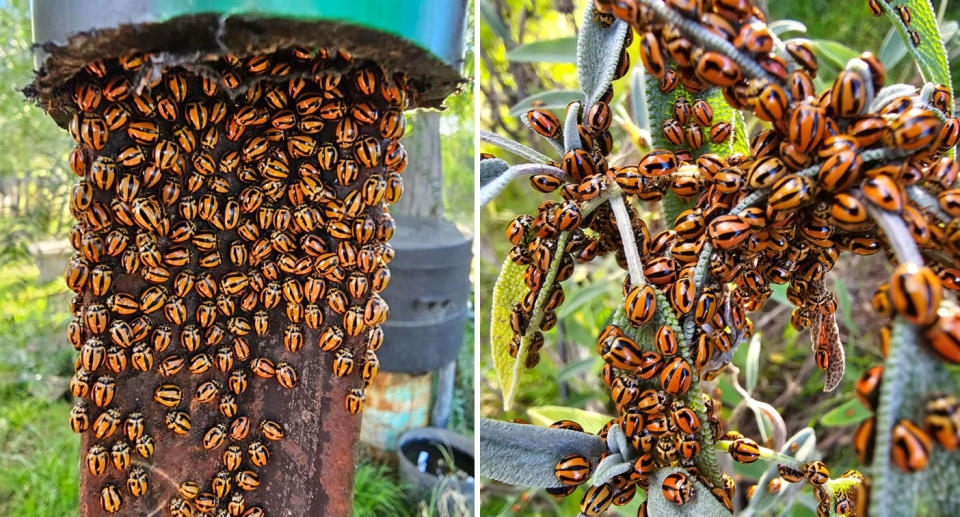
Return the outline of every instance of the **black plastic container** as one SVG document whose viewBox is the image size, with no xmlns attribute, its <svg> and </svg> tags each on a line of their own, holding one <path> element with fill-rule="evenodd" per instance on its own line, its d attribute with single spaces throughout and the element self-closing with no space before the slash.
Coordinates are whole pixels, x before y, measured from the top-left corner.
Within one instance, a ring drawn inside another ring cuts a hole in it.
<svg viewBox="0 0 960 517">
<path fill-rule="evenodd" d="M 471 241 L 463 236 L 454 225 L 442 220 L 397 216 L 397 231 L 390 243 L 397 253 L 390 264 L 392 276 L 390 284 L 383 294 L 390 307 L 390 318 L 382 325 L 385 332 L 384 343 L 378 353 L 382 370 L 391 372 L 424 373 L 438 368 L 454 360 L 462 344 L 470 291 Z"/>
</svg>

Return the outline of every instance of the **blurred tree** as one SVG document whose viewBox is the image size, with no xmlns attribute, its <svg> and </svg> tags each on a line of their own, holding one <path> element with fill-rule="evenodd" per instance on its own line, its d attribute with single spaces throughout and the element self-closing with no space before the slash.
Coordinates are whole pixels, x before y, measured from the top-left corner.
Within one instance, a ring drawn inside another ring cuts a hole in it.
<svg viewBox="0 0 960 517">
<path fill-rule="evenodd" d="M 0 3 L 0 79 L 0 131 L 5 152 L 0 154 L 0 215 L 5 221 L 0 227 L 0 257 L 24 251 L 24 243 L 38 240 L 47 235 L 64 235 L 68 228 L 66 203 L 70 186 L 74 178 L 65 166 L 67 155 L 71 147 L 69 136 L 38 108 L 27 103 L 19 89 L 31 80 L 34 65 L 30 44 L 32 40 L 28 0 L 10 0 Z"/>
</svg>

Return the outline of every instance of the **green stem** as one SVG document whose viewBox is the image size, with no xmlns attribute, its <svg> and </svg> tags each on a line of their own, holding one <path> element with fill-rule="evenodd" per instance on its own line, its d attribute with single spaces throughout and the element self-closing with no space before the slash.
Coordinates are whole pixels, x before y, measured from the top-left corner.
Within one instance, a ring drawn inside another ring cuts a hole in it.
<svg viewBox="0 0 960 517">
<path fill-rule="evenodd" d="M 772 463 L 786 465 L 796 469 L 802 468 L 803 463 L 792 457 L 765 447 L 759 446 L 760 455 L 760 459 Z M 714 443 L 714 448 L 729 453 L 729 449 L 733 442 L 728 440 L 722 440 Z"/>
</svg>

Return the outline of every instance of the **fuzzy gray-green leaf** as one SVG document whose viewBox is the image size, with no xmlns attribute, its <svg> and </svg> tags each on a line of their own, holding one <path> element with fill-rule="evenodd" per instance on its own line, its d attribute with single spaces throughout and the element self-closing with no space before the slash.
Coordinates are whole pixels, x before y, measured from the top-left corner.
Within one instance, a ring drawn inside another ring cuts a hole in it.
<svg viewBox="0 0 960 517">
<path fill-rule="evenodd" d="M 577 67 L 579 84 L 586 97 L 585 109 L 587 109 L 602 96 L 611 82 L 616 71 L 628 25 L 623 20 L 617 19 L 608 27 L 601 27 L 593 2 L 586 2 L 586 7 L 582 16 L 577 48 Z"/>
<path fill-rule="evenodd" d="M 489 159 L 481 160 L 479 167 L 479 182 L 481 187 L 486 185 L 506 171 L 509 167 L 509 164 L 504 160 L 497 158 L 491 158 Z"/>
<path fill-rule="evenodd" d="M 547 488 L 561 486 L 554 476 L 555 465 L 564 457 L 571 454 L 579 454 L 588 458 L 595 465 L 601 454 L 607 451 L 606 443 L 595 435 L 569 430 L 506 422 L 481 418 L 479 431 L 480 439 L 480 462 L 479 469 L 481 475 L 501 482 L 518 486 Z"/>
<path fill-rule="evenodd" d="M 728 517 L 732 514 L 710 493 L 709 489 L 702 484 L 693 477 L 688 475 L 688 481 L 694 484 L 695 497 L 681 506 L 667 500 L 660 488 L 665 478 L 669 475 L 676 472 L 685 472 L 681 468 L 671 467 L 657 470 L 651 478 L 647 501 L 647 513 L 652 516 L 687 517 Z"/>
</svg>

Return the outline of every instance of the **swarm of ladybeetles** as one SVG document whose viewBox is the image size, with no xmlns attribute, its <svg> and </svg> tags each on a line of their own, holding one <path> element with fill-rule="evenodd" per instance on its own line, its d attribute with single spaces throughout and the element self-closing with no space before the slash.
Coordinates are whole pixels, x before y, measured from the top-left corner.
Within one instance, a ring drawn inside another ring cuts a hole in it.
<svg viewBox="0 0 960 517">
<path fill-rule="evenodd" d="M 754 333 L 747 313 L 759 310 L 777 284 L 787 284 L 787 298 L 796 306 L 791 319 L 796 330 L 810 329 L 816 363 L 825 373 L 825 391 L 836 388 L 843 376 L 844 353 L 834 315 L 838 301 L 823 281 L 843 251 L 865 256 L 885 250 L 897 269 L 873 301 L 880 311 L 921 327 L 930 352 L 948 362 L 960 364 L 960 311 L 942 308 L 943 289 L 960 290 L 960 190 L 956 186 L 960 165 L 945 154 L 960 141 L 960 119 L 955 118 L 948 88 L 931 85 L 891 95 L 884 91 L 884 66 L 867 51 L 840 73 L 831 88 L 819 93 L 813 87 L 818 58 L 808 44 L 795 41 L 783 45 L 770 32 L 763 14 L 747 0 L 594 0 L 601 25 L 624 19 L 640 37 L 640 54 L 647 73 L 668 93 L 680 86 L 690 95 L 676 101 L 661 131 L 673 148 L 648 151 L 635 165 L 608 166 L 611 90 L 586 109 L 575 103 L 580 147 L 567 150 L 561 162 L 549 164 L 563 172 L 533 175 L 529 183 L 540 192 L 560 191 L 563 201 L 543 201 L 536 214 L 517 217 L 507 228 L 511 261 L 527 266 L 523 278 L 530 291 L 511 312 L 511 355 L 516 357 L 527 342 L 526 367 L 533 367 L 565 295 L 559 283 L 572 276 L 574 265 L 614 251 L 620 267 L 629 268 L 623 240 L 609 204 L 591 204 L 599 195 L 623 196 L 643 270 L 637 285 L 624 278 L 623 322 L 608 325 L 598 337 L 597 350 L 604 360 L 602 378 L 619 413 L 598 433 L 604 438 L 611 426 L 619 426 L 639 456 L 632 471 L 586 489 L 580 507 L 585 516 L 600 514 L 611 504 L 626 504 L 639 488 L 647 491 L 653 470 L 672 465 L 686 470 L 667 476 L 660 487 L 666 499 L 680 505 L 696 496 L 692 475 L 729 509 L 734 495 L 731 478 L 706 479 L 698 465 L 704 434 L 713 441 L 727 440 L 734 461 L 755 462 L 762 452 L 755 441 L 724 429 L 713 399 L 705 393 L 688 394 L 696 376 L 711 380 L 727 367 L 738 344 Z M 924 467 L 933 436 L 948 450 L 958 447 L 957 398 L 940 396 L 931 400 L 923 427 L 903 419 L 892 431 L 893 462 L 907 472 Z M 748 110 L 771 126 L 750 138 L 749 154 L 700 154 L 705 137 L 718 144 L 731 136 L 730 124 L 714 121 L 712 107 L 696 94 L 721 87 L 724 99 L 735 109 Z M 818 515 L 847 514 L 863 501 L 849 493 L 830 494 L 823 486 L 831 477 L 822 461 L 780 466 L 775 491 L 785 482 L 809 481 L 818 497 Z M 926 264 L 899 263 L 869 212 L 902 219 Z M 653 235 L 631 206 L 631 200 L 658 202 L 668 193 L 693 206 L 678 215 L 672 225 Z M 565 456 L 556 466 L 557 488 L 547 489 L 553 495 L 567 496 L 588 479 L 594 467 L 585 456 Z M 558 116 L 536 108 L 525 115 L 531 129 L 558 142 L 563 130 Z M 636 329 L 655 323 L 653 347 L 636 342 Z M 629 30 L 614 79 L 625 76 L 630 66 L 625 51 L 633 39 Z M 857 443 L 865 443 L 874 433 L 868 420 L 857 434 Z M 554 426 L 583 432 L 577 423 L 562 420 Z M 876 385 L 862 396 L 876 402 Z M 716 36 L 733 56 L 717 51 Z M 849 471 L 841 477 L 864 480 L 857 471 Z"/>
<path fill-rule="evenodd" d="M 333 354 L 333 373 L 347 387 L 346 410 L 355 414 L 364 407 L 364 388 L 376 376 L 387 306 L 379 294 L 388 285 L 393 251 L 387 243 L 396 227 L 386 207 L 400 199 L 407 156 L 399 141 L 405 129 L 404 110 L 415 93 L 402 74 L 390 74 L 372 62 L 360 62 L 341 50 L 290 48 L 263 55 L 227 55 L 200 63 L 203 70 L 164 66 L 142 52 L 90 63 L 66 86 L 76 109 L 68 129 L 78 144 L 69 157 L 72 169 L 80 178 L 73 190 L 70 208 L 77 221 L 69 236 L 77 253 L 66 270 L 66 283 L 75 293 L 68 335 L 78 354 L 71 392 L 80 399 L 69 416 L 73 431 L 89 434 L 84 464 L 91 475 L 103 481 L 99 502 L 107 513 L 117 512 L 148 491 L 156 435 L 166 433 L 217 455 L 220 467 L 208 478 L 180 479 L 176 496 L 167 503 L 169 514 L 180 517 L 201 514 L 260 516 L 264 511 L 247 500 L 260 483 L 258 471 L 268 464 L 271 445 L 285 436 L 282 421 L 267 408 L 252 410 L 262 418 L 250 418 L 248 383 L 274 381 L 287 390 L 298 385 L 297 356 L 321 351 Z M 129 383 L 154 385 L 153 400 L 136 400 L 123 394 Z M 198 411 L 215 424 L 202 428 L 192 424 Z"/>
</svg>

